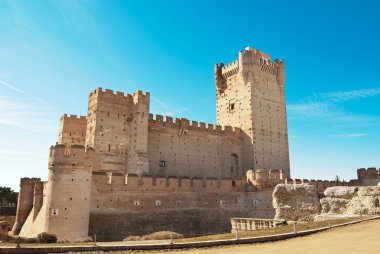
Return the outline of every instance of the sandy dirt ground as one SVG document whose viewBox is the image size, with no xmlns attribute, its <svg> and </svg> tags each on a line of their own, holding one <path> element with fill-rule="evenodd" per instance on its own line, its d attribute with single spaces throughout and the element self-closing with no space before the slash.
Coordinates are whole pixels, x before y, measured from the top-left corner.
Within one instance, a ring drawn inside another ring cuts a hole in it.
<svg viewBox="0 0 380 254">
<path fill-rule="evenodd" d="M 361 253 L 365 254 L 380 253 L 380 220 L 374 220 L 334 229 L 324 232 L 308 236 L 296 238 L 288 240 L 262 244 L 242 245 L 228 246 L 211 248 L 168 251 L 151 251 L 147 252 L 143 251 L 119 251 L 111 253 L 125 253 L 154 254 L 158 253 L 183 254 L 246 254 L 250 253 L 255 254 L 267 254 L 271 253 L 292 254 L 327 254 L 331 253 L 338 254 L 346 254 Z M 103 252 L 87 252 L 93 254 Z"/>
</svg>

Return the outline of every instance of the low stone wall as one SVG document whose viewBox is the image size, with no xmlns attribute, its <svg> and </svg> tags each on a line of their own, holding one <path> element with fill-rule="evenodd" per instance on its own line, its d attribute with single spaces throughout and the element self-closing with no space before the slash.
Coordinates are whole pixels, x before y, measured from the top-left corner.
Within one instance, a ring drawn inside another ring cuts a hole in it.
<svg viewBox="0 0 380 254">
<path fill-rule="evenodd" d="M 287 225 L 286 221 L 284 220 L 263 219 L 253 218 L 232 218 L 230 219 L 232 228 L 231 232 L 236 232 L 236 230 L 241 231 L 251 231 L 259 229 L 273 228 L 275 227 Z"/>
<path fill-rule="evenodd" d="M 101 241 L 119 241 L 130 235 L 144 235 L 159 231 L 163 231 L 167 230 L 180 233 L 187 237 L 231 232 L 231 226 L 228 220 L 232 217 L 249 217 L 274 218 L 274 209 L 262 210 L 206 209 L 171 209 L 173 210 L 155 211 L 141 211 L 122 213 L 90 213 L 90 229 L 89 236 L 97 235 L 97 239 Z"/>
</svg>

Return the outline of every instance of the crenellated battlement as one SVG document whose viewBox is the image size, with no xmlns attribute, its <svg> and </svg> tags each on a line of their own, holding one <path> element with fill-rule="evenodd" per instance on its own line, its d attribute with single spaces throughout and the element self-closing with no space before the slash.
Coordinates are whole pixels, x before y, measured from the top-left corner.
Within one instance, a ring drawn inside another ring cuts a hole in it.
<svg viewBox="0 0 380 254">
<path fill-rule="evenodd" d="M 20 181 L 20 186 L 31 185 L 35 185 L 33 184 L 37 183 L 41 182 L 41 179 L 39 178 L 33 178 L 23 177 L 25 178 L 21 178 Z"/>
<path fill-rule="evenodd" d="M 366 169 L 365 168 L 361 168 L 357 169 L 357 175 L 358 179 L 373 178 L 380 178 L 380 168 L 378 169 L 375 167 L 370 167 Z"/>
<path fill-rule="evenodd" d="M 310 184 L 315 186 L 319 192 L 323 192 L 326 189 L 330 187 L 339 186 L 357 186 L 360 184 L 355 180 L 351 180 L 347 182 L 345 181 L 334 181 L 324 180 L 306 179 L 285 179 L 285 184 L 290 184 L 288 185 L 297 184 Z"/>
<path fill-rule="evenodd" d="M 239 52 L 238 59 L 227 64 L 222 63 L 216 64 L 214 69 L 215 81 L 216 86 L 218 91 L 223 91 L 228 85 L 227 79 L 240 73 L 244 79 L 247 75 L 247 74 L 253 70 L 253 68 L 256 75 L 261 72 L 265 75 L 269 75 L 276 78 L 278 81 L 280 86 L 284 86 L 284 69 L 285 63 L 283 59 L 277 59 L 273 61 L 271 60 L 271 56 L 256 49 L 247 46 L 244 50 Z"/>
<path fill-rule="evenodd" d="M 159 115 L 149 114 L 149 123 L 162 126 L 180 129 L 182 130 L 182 134 L 187 134 L 188 131 L 205 131 L 214 133 L 218 133 L 221 135 L 227 134 L 226 135 L 232 134 L 240 137 L 240 132 L 241 132 L 240 128 L 235 127 L 227 126 L 214 125 L 209 123 L 208 124 L 201 122 L 191 120 L 191 121 L 185 118 L 175 118 L 168 116 L 164 117 L 163 115 Z"/>
<path fill-rule="evenodd" d="M 87 117 L 85 116 L 78 116 L 74 114 L 68 115 L 69 114 L 65 114 L 59 119 L 62 120 L 67 120 L 65 119 L 72 120 L 79 120 L 86 121 L 87 119 Z"/>
<path fill-rule="evenodd" d="M 221 64 L 221 71 L 223 78 L 227 78 L 237 74 L 239 71 L 239 61 L 237 60 L 234 61 L 229 63 L 225 65 L 223 64 Z"/>
<path fill-rule="evenodd" d="M 78 166 L 78 167 L 85 166 L 92 166 L 93 158 L 95 153 L 94 149 L 90 147 L 86 148 L 82 145 L 71 145 L 57 144 L 50 147 L 49 158 L 49 169 L 55 168 L 57 166 L 67 166 L 71 167 Z"/>
<path fill-rule="evenodd" d="M 235 180 L 231 178 L 224 178 L 219 180 L 213 177 L 204 178 L 198 177 L 187 177 L 165 176 L 156 175 L 158 176 L 147 175 L 127 174 L 125 175 L 116 173 L 108 174 L 105 172 L 95 172 L 93 174 L 93 180 L 99 191 L 103 190 L 108 191 L 110 186 L 111 188 L 120 190 L 124 189 L 130 192 L 171 192 L 175 191 L 194 192 L 247 192 L 247 181 L 245 178 Z"/>
<path fill-rule="evenodd" d="M 114 91 L 110 89 L 104 89 L 100 87 L 98 87 L 93 91 L 89 94 L 89 98 L 96 96 L 100 96 L 111 99 L 115 102 L 120 101 L 130 103 L 134 102 L 135 104 L 138 102 L 148 103 L 150 99 L 150 94 L 149 92 L 143 93 L 142 91 L 138 90 L 131 94 L 124 94 L 124 92 L 116 91 Z"/>
</svg>

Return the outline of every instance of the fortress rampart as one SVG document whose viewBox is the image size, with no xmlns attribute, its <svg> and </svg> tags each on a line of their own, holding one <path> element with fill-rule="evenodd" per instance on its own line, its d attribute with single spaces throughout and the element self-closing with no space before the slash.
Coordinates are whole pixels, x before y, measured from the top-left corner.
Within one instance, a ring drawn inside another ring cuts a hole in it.
<svg viewBox="0 0 380 254">
<path fill-rule="evenodd" d="M 70 146 L 72 144 L 79 144 L 84 145 L 85 143 L 86 135 L 87 121 L 86 116 L 69 115 L 65 114 L 61 117 L 60 122 L 60 128 L 58 142 L 60 144 L 65 144 Z"/>
<path fill-rule="evenodd" d="M 58 143 L 50 148 L 48 165 L 49 173 L 47 182 L 34 178 L 21 178 L 16 222 L 12 231 L 14 235 L 31 237 L 43 232 L 56 234 L 60 240 L 66 239 L 75 240 L 96 234 L 103 240 L 121 239 L 130 234 L 145 234 L 160 230 L 173 230 L 187 235 L 192 234 L 230 232 L 229 219 L 233 217 L 273 218 L 272 193 L 274 187 L 279 183 L 294 184 L 307 183 L 315 185 L 320 192 L 331 186 L 371 184 L 378 180 L 379 170 L 375 168 L 358 170 L 358 179 L 349 182 L 291 179 L 289 158 L 288 135 L 285 96 L 285 62 L 281 60 L 272 61 L 270 55 L 249 47 L 239 52 L 237 60 L 227 64 L 217 64 L 214 68 L 216 96 L 216 124 L 210 124 L 189 120 L 185 118 L 155 115 L 150 112 L 150 94 L 137 91 L 131 94 L 98 88 L 88 94 L 88 111 L 86 116 L 66 115 L 61 116 Z"/>
<path fill-rule="evenodd" d="M 175 118 L 168 116 L 166 116 L 164 121 L 164 116 L 157 114 L 158 115 L 149 114 L 149 123 L 166 127 L 169 127 L 182 130 L 183 135 L 189 131 L 204 131 L 210 134 L 225 135 L 230 135 L 235 136 L 240 138 L 240 128 L 230 126 L 226 126 L 214 125 L 209 123 L 207 124 L 202 122 L 194 121 L 190 121 L 185 118 Z"/>
<path fill-rule="evenodd" d="M 21 229 L 30 213 L 33 207 L 34 191 L 35 186 L 36 182 L 37 184 L 42 180 L 39 178 L 21 178 L 20 181 L 20 189 L 18 199 L 17 209 L 15 223 L 12 229 L 12 234 L 14 235 L 18 235 L 21 230 Z"/>
<path fill-rule="evenodd" d="M 359 185 L 367 186 L 376 185 L 380 180 L 380 168 L 378 169 L 374 167 L 372 167 L 365 169 L 366 168 L 361 168 L 357 170 L 357 172 L 358 182 L 361 184 Z"/>
</svg>

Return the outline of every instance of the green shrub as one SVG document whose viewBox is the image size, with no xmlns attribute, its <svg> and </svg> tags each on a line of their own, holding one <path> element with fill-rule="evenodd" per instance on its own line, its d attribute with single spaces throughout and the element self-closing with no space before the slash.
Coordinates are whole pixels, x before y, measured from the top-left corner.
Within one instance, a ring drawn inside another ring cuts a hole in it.
<svg viewBox="0 0 380 254">
<path fill-rule="evenodd" d="M 38 241 L 41 243 L 55 243 L 57 242 L 57 238 L 54 234 L 50 234 L 45 232 L 38 234 Z"/>
</svg>

